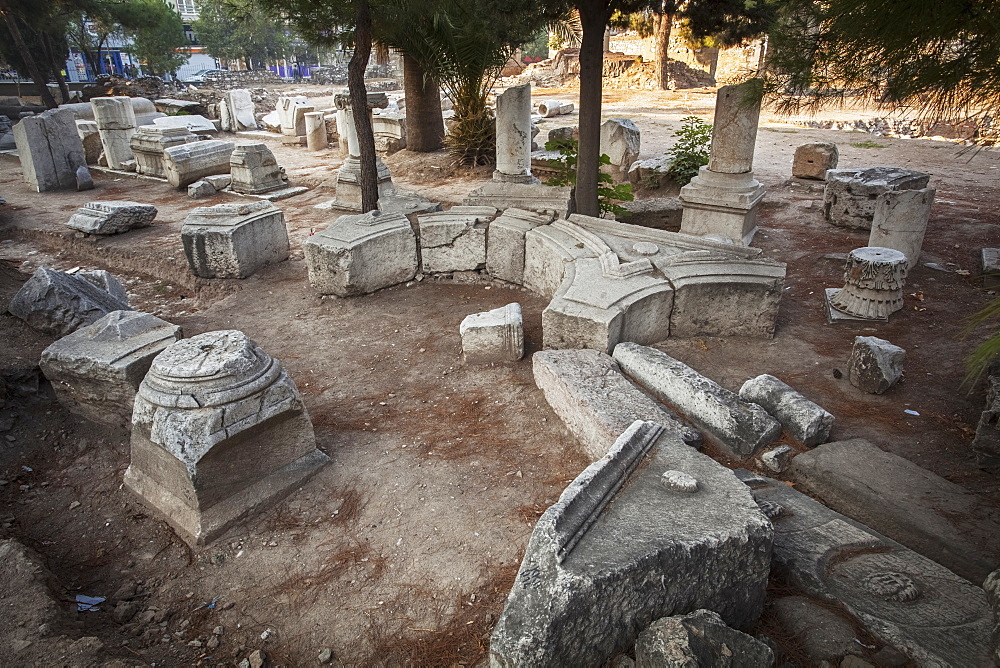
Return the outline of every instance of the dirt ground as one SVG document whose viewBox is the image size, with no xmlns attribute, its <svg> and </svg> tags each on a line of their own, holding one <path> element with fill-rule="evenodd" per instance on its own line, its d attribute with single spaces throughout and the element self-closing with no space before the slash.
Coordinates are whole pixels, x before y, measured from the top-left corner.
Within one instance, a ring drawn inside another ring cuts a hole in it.
<svg viewBox="0 0 1000 668">
<path fill-rule="evenodd" d="M 321 649 L 331 648 L 335 665 L 472 665 L 481 660 L 536 518 L 589 462 L 532 382 L 530 354 L 540 349 L 542 297 L 488 279 L 426 279 L 355 299 L 321 298 L 310 289 L 301 248 L 304 239 L 340 214 L 312 207 L 333 197 L 337 149 L 312 153 L 265 138 L 294 184 L 311 186 L 310 192 L 281 202 L 293 247 L 291 259 L 243 281 L 194 279 L 188 271 L 178 230 L 193 207 L 234 201 L 229 194 L 194 202 L 159 181 L 95 172 L 96 191 L 36 194 L 23 183 L 17 161 L 0 155 L 0 192 L 9 202 L 0 208 L 0 309 L 37 266 L 104 268 L 123 278 L 133 306 L 182 325 L 185 336 L 228 327 L 242 330 L 284 363 L 303 394 L 321 447 L 333 461 L 296 493 L 203 549 L 192 550 L 120 484 L 129 459 L 128 437 L 63 411 L 45 382 L 0 406 L 0 538 L 15 538 L 38 553 L 59 582 L 67 602 L 77 594 L 109 597 L 99 613 L 73 613 L 80 628 L 46 629 L 16 659 L 46 665 L 67 661 L 49 635 L 94 636 L 100 640 L 99 660 L 129 665 L 232 665 L 260 648 L 273 665 L 315 665 Z M 732 390 L 759 373 L 774 373 L 837 416 L 833 439 L 863 437 L 983 496 L 987 503 L 1000 504 L 1000 481 L 978 470 L 968 447 L 985 400 L 982 387 L 962 388 L 963 359 L 990 332 L 982 327 L 963 339 L 964 320 L 990 301 L 978 275 L 978 249 L 1000 244 L 1000 153 L 978 152 L 945 141 L 907 140 L 797 127 L 763 114 L 754 169 L 768 190 L 754 244 L 789 266 L 776 334 L 773 340 L 706 337 L 665 341 L 657 346 Z M 841 167 L 893 165 L 929 172 L 938 191 L 920 263 L 908 277 L 906 307 L 884 324 L 826 324 L 822 289 L 842 285 L 842 262 L 823 257 L 866 245 L 868 234 L 829 227 L 822 220 L 822 184 L 789 179 L 794 147 L 812 141 L 837 142 Z M 683 115 L 712 116 L 713 90 L 662 92 L 608 91 L 603 114 L 632 118 L 642 131 L 642 159 L 663 154 Z M 513 365 L 463 367 L 457 326 L 465 315 L 520 301 L 526 318 L 526 357 Z M 865 396 L 833 372 L 844 371 L 853 338 L 859 334 L 883 337 L 907 350 L 905 380 L 884 396 Z M 488 172 L 453 170 L 443 154 L 424 157 L 403 152 L 387 158 L 397 185 L 451 205 L 488 178 Z M 63 224 L 81 204 L 94 199 L 128 199 L 157 204 L 159 213 L 154 226 L 112 238 L 79 238 Z M 4 312 L 0 319 L 0 370 L 29 386 L 40 352 L 52 341 Z M 573 89 L 536 90 L 535 97 L 575 100 Z M 541 123 L 542 130 L 577 122 L 575 114 Z M 676 194 L 667 189 L 639 194 L 647 198 Z"/>
</svg>

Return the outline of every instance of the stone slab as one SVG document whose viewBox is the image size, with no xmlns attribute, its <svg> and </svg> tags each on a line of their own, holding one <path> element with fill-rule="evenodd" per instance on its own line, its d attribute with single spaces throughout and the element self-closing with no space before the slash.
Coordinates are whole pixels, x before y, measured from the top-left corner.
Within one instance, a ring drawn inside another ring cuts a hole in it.
<svg viewBox="0 0 1000 668">
<path fill-rule="evenodd" d="M 150 226 L 157 213 L 156 207 L 150 204 L 144 204 L 128 201 L 93 201 L 82 207 L 67 221 L 66 226 L 88 234 L 107 235 L 123 233 L 130 230 Z"/>
<path fill-rule="evenodd" d="M 490 666 L 564 666 L 603 665 L 632 646 L 640 633 L 656 619 L 702 608 L 714 610 L 729 626 L 746 629 L 757 619 L 763 604 L 770 564 L 771 526 L 733 472 L 686 445 L 676 435 L 653 423 L 637 421 L 615 441 L 609 451 L 577 477 L 539 520 L 534 529 L 517 577 L 490 640 Z M 664 486 L 664 473 L 683 473 L 697 481 L 694 491 L 681 491 Z"/>
<path fill-rule="evenodd" d="M 575 210 L 572 194 L 573 186 L 549 186 L 538 184 L 491 181 L 470 192 L 461 204 L 468 206 L 490 206 L 501 210 L 511 208 L 527 210 L 564 218 Z"/>
<path fill-rule="evenodd" d="M 701 609 L 688 614 L 658 619 L 638 636 L 635 647 L 635 668 L 696 667 L 719 667 L 738 666 L 742 668 L 771 668 L 774 664 L 773 651 L 765 643 L 749 635 L 728 627 L 715 611 Z"/>
<path fill-rule="evenodd" d="M 41 371 L 51 383 L 58 399 L 68 409 L 93 421 L 118 427 L 130 425 L 136 391 L 156 355 L 181 337 L 181 328 L 147 313 L 132 311 L 114 311 L 93 323 L 59 339 L 43 351 L 40 363 Z"/>
<path fill-rule="evenodd" d="M 131 310 L 125 300 L 99 287 L 85 277 L 39 267 L 13 297 L 8 308 L 9 312 L 40 331 L 57 336 L 65 336 L 84 326 L 93 323 L 113 311 Z"/>
<path fill-rule="evenodd" d="M 984 591 L 931 560 L 802 494 L 783 482 L 766 478 L 741 469 L 736 473 L 752 489 L 755 499 L 774 524 L 774 543 L 772 567 L 776 574 L 804 593 L 840 605 L 862 628 L 883 642 L 904 652 L 918 666 L 989 666 L 990 613 Z"/>
<path fill-rule="evenodd" d="M 535 353 L 532 357 L 533 374 L 536 385 L 542 390 L 549 405 L 579 442 L 587 455 L 594 459 L 604 456 L 615 439 L 637 419 L 653 422 L 676 434 L 686 443 L 698 445 L 701 439 L 700 433 L 683 423 L 665 407 L 625 377 L 617 363 L 607 354 L 592 350 L 548 350 Z"/>
<path fill-rule="evenodd" d="M 490 223 L 488 230 L 486 268 L 491 277 L 519 285 L 523 284 L 525 256 L 525 235 L 534 228 L 551 222 L 551 217 L 546 215 L 515 208 L 508 208 Z"/>
<path fill-rule="evenodd" d="M 758 405 L 741 400 L 737 394 L 726 389 L 677 360 L 658 350 L 632 343 L 621 343 L 615 349 L 613 355 L 623 371 L 661 400 L 672 406 L 717 439 L 726 449 L 739 458 L 751 457 L 761 448 L 773 442 L 780 435 L 781 425 Z"/>
<path fill-rule="evenodd" d="M 445 211 L 425 214 L 417 217 L 419 228 L 421 264 L 423 273 L 443 273 L 459 271 L 476 271 L 485 267 L 487 258 L 486 241 L 488 223 L 496 216 L 497 210 L 492 207 L 479 207 L 457 206 Z"/>
<path fill-rule="evenodd" d="M 22 119 L 13 127 L 12 131 L 24 179 L 37 193 L 61 189 L 75 189 L 77 185 L 76 169 L 87 164 L 84 147 L 76 128 L 75 116 L 68 109 L 55 109 Z"/>
<path fill-rule="evenodd" d="M 888 191 L 905 190 L 919 190 L 927 187 L 930 175 L 916 171 L 895 167 L 873 167 L 865 169 L 831 169 L 827 171 L 824 195 L 824 216 L 827 222 L 835 226 L 871 230 L 878 196 Z"/>
<path fill-rule="evenodd" d="M 822 499 L 828 506 L 861 522 L 935 561 L 976 584 L 981 584 L 988 573 L 1000 566 L 1000 512 L 984 499 L 896 455 L 883 451 L 864 439 L 852 439 L 823 445 L 794 459 L 788 474 L 802 490 Z"/>
<path fill-rule="evenodd" d="M 163 150 L 163 165 L 167 180 L 174 188 L 183 189 L 192 183 L 210 175 L 225 174 L 230 173 L 230 159 L 236 145 L 231 142 L 216 140 L 207 140 L 170 147 Z"/>
</svg>

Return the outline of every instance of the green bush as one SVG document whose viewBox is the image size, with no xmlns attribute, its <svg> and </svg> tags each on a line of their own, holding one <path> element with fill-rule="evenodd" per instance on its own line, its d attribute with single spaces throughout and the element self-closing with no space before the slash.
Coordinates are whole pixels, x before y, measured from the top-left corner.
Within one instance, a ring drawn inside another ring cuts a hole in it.
<svg viewBox="0 0 1000 668">
<path fill-rule="evenodd" d="M 694 116 L 689 116 L 681 119 L 682 127 L 672 135 L 678 139 L 673 146 L 667 151 L 667 156 L 672 160 L 667 172 L 680 186 L 687 185 L 698 173 L 701 166 L 709 164 L 709 160 L 712 126 Z"/>
<path fill-rule="evenodd" d="M 544 145 L 547 151 L 559 151 L 557 174 L 545 182 L 547 186 L 556 186 L 576 185 L 576 169 L 578 158 L 578 141 L 574 139 L 557 139 L 549 141 Z M 603 172 L 598 173 L 598 200 L 599 208 L 602 213 L 612 213 L 618 216 L 628 216 L 630 212 L 615 202 L 634 201 L 631 185 L 626 183 L 616 184 L 611 176 Z M 611 165 L 610 157 L 603 153 L 600 157 L 600 165 Z"/>
</svg>

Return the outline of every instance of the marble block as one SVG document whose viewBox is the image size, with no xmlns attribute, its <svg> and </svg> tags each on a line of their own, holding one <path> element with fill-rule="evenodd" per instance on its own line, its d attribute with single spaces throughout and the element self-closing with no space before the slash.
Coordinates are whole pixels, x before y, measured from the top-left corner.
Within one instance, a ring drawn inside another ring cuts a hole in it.
<svg viewBox="0 0 1000 668">
<path fill-rule="evenodd" d="M 123 233 L 130 230 L 149 226 L 158 213 L 154 205 L 128 201 L 93 201 L 82 207 L 67 221 L 66 226 L 89 234 L 106 235 Z"/>
<path fill-rule="evenodd" d="M 258 201 L 244 204 L 227 204 L 195 208 L 184 221 L 181 233 L 184 247 L 192 273 L 203 278 L 246 278 L 266 265 L 286 260 L 289 254 L 289 243 L 283 213 L 270 202 Z"/>
<path fill-rule="evenodd" d="M 165 148 L 163 152 L 163 162 L 165 174 L 169 183 L 176 188 L 181 189 L 207 176 L 230 173 L 230 158 L 236 146 L 231 142 L 218 140 L 207 140 Z"/>
<path fill-rule="evenodd" d="M 469 365 L 497 362 L 515 361 L 521 359 L 524 353 L 523 320 L 519 303 L 511 303 L 499 308 L 484 312 L 472 314 L 462 320 L 460 327 L 464 363 Z"/>
</svg>

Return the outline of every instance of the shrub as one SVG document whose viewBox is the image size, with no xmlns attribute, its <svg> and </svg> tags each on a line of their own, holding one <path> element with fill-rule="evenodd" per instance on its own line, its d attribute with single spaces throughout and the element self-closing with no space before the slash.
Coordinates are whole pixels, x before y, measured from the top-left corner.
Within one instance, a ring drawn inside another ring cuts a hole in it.
<svg viewBox="0 0 1000 668">
<path fill-rule="evenodd" d="M 576 169 L 578 158 L 578 141 L 574 139 L 557 139 L 549 141 L 545 144 L 545 149 L 549 151 L 558 151 L 560 155 L 556 175 L 546 181 L 546 185 L 555 186 L 576 185 Z M 598 200 L 599 208 L 602 213 L 612 213 L 618 216 L 627 216 L 630 212 L 615 202 L 631 201 L 635 199 L 630 184 L 616 184 L 609 174 L 598 172 Z M 611 165 L 610 157 L 603 153 L 600 157 L 600 165 Z"/>
<path fill-rule="evenodd" d="M 687 185 L 698 173 L 700 167 L 709 163 L 709 158 L 712 126 L 694 116 L 681 118 L 682 126 L 672 135 L 678 139 L 673 146 L 667 151 L 667 156 L 672 160 L 667 172 L 680 186 Z"/>
</svg>

